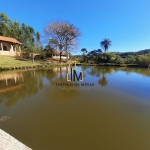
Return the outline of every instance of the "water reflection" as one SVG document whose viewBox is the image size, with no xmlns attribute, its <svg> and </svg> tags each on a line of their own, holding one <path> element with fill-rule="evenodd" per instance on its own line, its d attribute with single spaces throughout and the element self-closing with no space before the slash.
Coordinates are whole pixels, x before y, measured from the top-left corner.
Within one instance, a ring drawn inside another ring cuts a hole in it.
<svg viewBox="0 0 150 150">
<path fill-rule="evenodd" d="M 52 100 L 56 102 L 64 102 L 73 100 L 79 93 L 79 91 L 78 90 L 74 90 L 73 88 L 69 86 L 70 87 L 63 86 L 57 87 L 56 84 L 59 83 L 66 83 L 67 73 L 68 67 L 60 67 L 58 68 L 51 68 L 51 69 L 47 71 L 50 72 L 54 75 L 53 76 L 49 76 L 49 74 L 45 74 L 47 75 L 45 76 L 49 81 L 52 86 L 50 87 L 46 87 L 45 92 L 48 99 L 50 98 Z"/>
<path fill-rule="evenodd" d="M 104 75 L 103 73 L 102 77 L 98 82 L 102 87 L 108 85 L 108 81 L 107 81 L 105 73 Z"/>
<path fill-rule="evenodd" d="M 102 87 L 107 86 L 109 82 L 107 78 L 107 75 L 109 75 L 113 73 L 113 72 L 117 72 L 122 71 L 126 73 L 128 76 L 131 73 L 135 72 L 135 73 L 143 75 L 143 76 L 148 77 L 150 76 L 150 71 L 148 70 L 146 69 L 148 68 L 135 68 L 119 67 L 105 67 L 103 66 L 99 67 L 93 66 L 95 67 L 90 67 L 90 72 L 88 69 L 87 73 L 93 76 L 96 76 L 98 78 L 98 82 Z"/>
<path fill-rule="evenodd" d="M 56 83 L 65 83 L 66 81 L 67 71 L 65 71 L 69 68 L 63 67 L 58 67 L 56 68 L 45 69 L 37 70 L 32 70 L 20 72 L 6 72 L 2 74 L 0 74 L 0 85 L 1 83 L 0 90 L 0 104 L 4 103 L 5 107 L 9 107 L 16 104 L 21 100 L 36 94 L 37 93 L 41 90 L 44 89 L 43 97 L 44 97 L 44 93 L 47 97 L 47 99 L 63 102 L 61 101 L 67 101 L 71 100 L 77 96 L 79 92 L 76 90 L 66 87 L 67 88 L 61 87 L 56 87 Z M 46 86 L 45 84 L 44 86 L 44 82 L 47 82 Z M 56 95 L 60 95 L 58 96 L 56 98 Z M 44 81 L 44 79 L 48 80 Z"/>
<path fill-rule="evenodd" d="M 12 72 L 14 73 L 6 74 L 0 74 L 0 86 L 1 84 L 0 88 L 0 92 L 7 92 L 7 91 L 12 89 L 10 88 L 13 83 L 17 84 L 16 85 L 17 88 L 17 85 L 23 82 L 24 81 L 23 76 L 23 74 L 22 73 L 18 73 Z M 15 86 L 13 86 L 14 88 L 15 90 Z"/>
<path fill-rule="evenodd" d="M 66 82 L 66 73 L 68 68 L 64 67 L 51 68 L 35 70 L 12 72 L 4 72 L 0 74 L 4 77 L 0 79 L 1 84 L 1 89 L 11 88 L 8 90 L 0 93 L 0 126 L 5 131 L 33 149 L 40 150 L 58 149 L 65 150 L 85 150 L 83 149 L 92 150 L 104 149 L 113 150 L 150 150 L 150 127 L 150 116 L 149 118 L 150 110 L 149 94 L 150 84 L 150 71 L 142 68 L 129 68 L 107 67 L 84 67 L 78 66 L 77 70 L 83 70 L 84 74 L 84 83 L 92 82 L 95 85 L 89 91 L 75 90 L 70 87 L 62 87 L 56 86 L 56 83 Z M 5 116 L 11 116 L 10 120 Z M 14 88 L 16 85 L 21 87 Z M 129 75 L 125 75 L 128 71 Z M 105 86 L 105 88 L 101 88 L 101 86 Z M 147 78 L 143 77 L 141 76 L 147 76 Z M 7 85 L 6 82 L 6 77 L 7 79 Z"/>
<path fill-rule="evenodd" d="M 115 71 L 116 71 L 116 68 L 111 68 L 113 67 L 109 68 L 111 67 L 92 67 L 90 71 L 88 71 L 89 74 L 93 76 L 95 76 L 99 78 L 98 81 L 99 84 L 103 87 L 108 85 L 108 81 L 106 75 L 106 74 L 110 74 Z"/>
<path fill-rule="evenodd" d="M 43 69 L 39 70 L 17 71 L 19 72 L 4 72 L 0 73 L 0 104 L 4 104 L 7 107 L 17 104 L 18 101 L 26 98 L 36 94 L 37 93 L 41 90 L 44 89 L 45 94 L 47 98 L 48 99 L 59 102 L 68 101 L 72 100 L 77 97 L 79 96 L 82 91 L 76 87 L 75 88 L 71 87 L 58 87 L 57 88 L 56 83 L 66 83 L 66 79 L 68 67 L 57 67 L 55 68 Z M 146 69 L 140 68 L 130 68 L 108 67 L 100 67 L 92 66 L 94 67 L 82 66 L 77 66 L 79 70 L 82 70 L 85 78 L 89 75 L 96 77 L 95 80 L 87 81 L 90 82 L 96 82 L 103 87 L 109 85 L 109 80 L 112 79 L 107 76 L 115 72 L 119 72 L 120 70 L 126 73 L 127 74 L 135 72 L 135 73 L 140 74 L 144 76 L 150 76 L 150 71 Z M 47 82 L 46 86 L 43 82 Z M 45 81 L 43 80 L 46 79 Z"/>
<path fill-rule="evenodd" d="M 129 74 L 133 72 L 135 72 L 135 73 L 143 75 L 149 77 L 150 75 L 150 70 L 149 70 L 146 68 L 122 68 L 121 70 L 125 71 L 128 75 Z"/>
<path fill-rule="evenodd" d="M 0 118 L 0 123 L 6 121 L 8 119 L 10 119 L 10 117 L 6 116 L 4 116 Z"/>
<path fill-rule="evenodd" d="M 0 85 L 1 83 L 0 90 L 0 104 L 5 103 L 3 104 L 7 107 L 9 107 L 15 104 L 21 99 L 23 99 L 36 93 L 41 89 L 42 89 L 43 85 L 42 78 L 43 80 L 43 76 L 41 73 L 37 73 L 37 75 L 35 70 L 31 70 L 29 71 L 19 72 L 13 73 L 15 72 L 6 73 L 8 72 L 0 74 Z"/>
</svg>

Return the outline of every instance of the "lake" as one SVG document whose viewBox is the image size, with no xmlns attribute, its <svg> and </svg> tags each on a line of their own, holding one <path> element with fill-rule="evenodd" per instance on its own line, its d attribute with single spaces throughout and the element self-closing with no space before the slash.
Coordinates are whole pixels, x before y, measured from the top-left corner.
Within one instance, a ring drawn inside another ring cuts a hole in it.
<svg viewBox="0 0 150 150">
<path fill-rule="evenodd" d="M 129 68 L 86 66 L 77 66 L 77 69 L 83 71 L 83 81 L 67 82 L 66 77 L 67 67 L 48 68 L 36 70 L 31 70 L 3 72 L 0 73 L 0 118 L 4 116 L 11 117 L 0 123 L 0 128 L 8 133 L 26 145 L 34 150 L 150 150 L 150 71 L 146 68 Z M 72 84 L 65 87 L 64 83 Z"/>
</svg>

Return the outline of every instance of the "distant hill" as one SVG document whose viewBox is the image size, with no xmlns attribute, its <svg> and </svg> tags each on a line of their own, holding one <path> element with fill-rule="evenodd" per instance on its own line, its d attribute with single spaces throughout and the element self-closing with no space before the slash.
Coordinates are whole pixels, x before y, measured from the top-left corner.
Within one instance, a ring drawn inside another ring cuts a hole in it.
<svg viewBox="0 0 150 150">
<path fill-rule="evenodd" d="M 137 56 L 137 55 L 141 55 L 150 53 L 150 49 L 144 49 L 146 50 L 142 50 L 135 52 L 113 52 L 118 55 L 119 55 L 123 58 L 125 58 L 130 55 Z"/>
<path fill-rule="evenodd" d="M 144 49 L 146 50 L 141 50 L 136 53 L 139 55 L 146 54 L 150 52 L 150 49 Z"/>
<path fill-rule="evenodd" d="M 129 56 L 130 55 L 137 56 L 138 55 L 142 55 L 150 53 L 150 49 L 144 49 L 146 50 L 142 50 L 135 52 L 112 52 L 115 53 L 117 55 L 122 56 L 120 57 L 125 58 Z M 90 56 L 91 55 L 95 55 L 95 56 L 103 53 L 101 49 L 97 49 L 99 50 L 94 50 L 89 52 L 87 55 Z M 74 55 L 74 57 L 78 58 L 82 56 L 83 55 Z"/>
</svg>

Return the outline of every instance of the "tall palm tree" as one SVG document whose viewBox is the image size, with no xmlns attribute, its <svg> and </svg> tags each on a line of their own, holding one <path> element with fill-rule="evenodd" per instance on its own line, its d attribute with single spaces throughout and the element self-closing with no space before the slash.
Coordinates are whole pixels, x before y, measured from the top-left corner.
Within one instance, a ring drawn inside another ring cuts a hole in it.
<svg viewBox="0 0 150 150">
<path fill-rule="evenodd" d="M 105 38 L 104 40 L 100 42 L 101 47 L 103 48 L 105 52 L 109 50 L 108 49 L 111 45 L 111 41 L 109 39 Z"/>
</svg>

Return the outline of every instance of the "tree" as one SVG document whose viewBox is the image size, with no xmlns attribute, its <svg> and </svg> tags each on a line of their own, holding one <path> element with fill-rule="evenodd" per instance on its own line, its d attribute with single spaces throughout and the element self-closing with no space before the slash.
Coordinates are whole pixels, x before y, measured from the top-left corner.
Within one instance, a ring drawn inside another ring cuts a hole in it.
<svg viewBox="0 0 150 150">
<path fill-rule="evenodd" d="M 19 22 L 15 20 L 14 22 L 11 22 L 11 32 L 10 36 L 16 39 L 20 39 L 20 32 L 21 28 Z"/>
<path fill-rule="evenodd" d="M 83 61 L 84 63 L 87 59 L 87 56 L 85 56 L 85 52 L 86 54 L 88 52 L 86 48 L 82 48 L 81 51 L 82 53 L 83 51 Z"/>
<path fill-rule="evenodd" d="M 27 26 L 24 22 L 21 26 L 20 24 L 17 20 L 13 21 L 11 21 L 5 13 L 0 13 L 0 36 L 2 36 L 11 37 L 16 39 L 22 43 L 21 48 L 27 52 L 31 52 L 32 50 L 36 48 L 35 45 L 35 41 L 40 41 L 40 36 L 39 32 L 35 32 L 33 27 L 29 26 Z"/>
<path fill-rule="evenodd" d="M 105 38 L 104 40 L 100 42 L 101 47 L 103 48 L 105 52 L 109 50 L 108 49 L 111 45 L 111 41 L 109 39 Z"/>
<path fill-rule="evenodd" d="M 36 32 L 35 35 L 36 40 L 35 43 L 35 48 L 36 52 L 40 52 L 43 48 L 42 49 L 41 39 L 40 41 L 41 37 L 41 36 L 39 32 Z"/>
<path fill-rule="evenodd" d="M 38 32 L 35 33 L 36 39 L 36 41 L 40 43 L 40 33 Z"/>
<path fill-rule="evenodd" d="M 54 45 L 54 48 L 58 49 L 60 53 L 60 64 L 61 62 L 61 55 L 64 50 L 68 56 L 70 50 L 68 49 L 72 49 L 71 48 L 76 46 L 77 44 L 77 39 L 81 34 L 81 33 L 74 25 L 67 22 L 59 21 L 55 21 L 53 22 L 48 24 L 44 30 L 46 41 L 47 39 L 47 43 L 50 43 L 53 47 Z"/>
<path fill-rule="evenodd" d="M 52 45 L 49 44 L 47 45 L 46 45 L 44 50 L 46 54 L 46 57 L 50 57 L 51 58 L 54 51 L 54 48 L 50 46 Z"/>
<path fill-rule="evenodd" d="M 84 54 L 88 52 L 86 48 L 82 48 L 81 51 L 82 53 L 83 51 L 83 55 Z"/>
<path fill-rule="evenodd" d="M 5 13 L 1 13 L 0 16 L 0 35 L 3 36 L 10 36 L 11 32 L 11 30 L 10 26 L 11 22 L 7 15 Z"/>
</svg>

